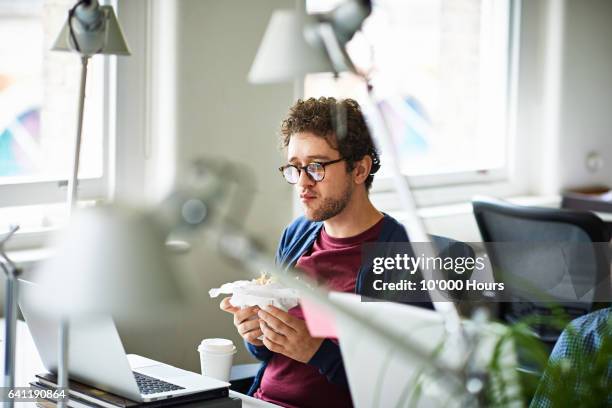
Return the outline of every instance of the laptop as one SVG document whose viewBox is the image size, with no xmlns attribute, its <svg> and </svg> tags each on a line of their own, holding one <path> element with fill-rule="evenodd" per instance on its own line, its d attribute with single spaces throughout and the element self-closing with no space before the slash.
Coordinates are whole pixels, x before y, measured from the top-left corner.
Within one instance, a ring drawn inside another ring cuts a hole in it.
<svg viewBox="0 0 612 408">
<path fill-rule="evenodd" d="M 205 393 L 221 397 L 227 394 L 229 383 L 184 370 L 147 358 L 134 354 L 126 355 L 117 330 L 112 318 L 108 316 L 98 316 L 86 320 L 72 321 L 70 325 L 68 354 L 70 379 L 139 402 L 146 402 L 186 396 L 194 393 L 202 394 L 202 398 L 206 399 Z M 33 307 L 30 301 L 41 289 L 29 282 L 20 281 L 20 307 L 44 365 L 52 373 L 57 374 L 58 336 L 59 321 L 42 314 Z"/>
<path fill-rule="evenodd" d="M 355 408 L 412 406 L 417 407 L 466 407 L 466 402 L 461 396 L 463 384 L 454 382 L 433 370 L 429 364 L 404 348 L 399 348 L 338 313 L 334 313 L 341 351 Z M 465 356 L 461 347 L 446 334 L 444 321 L 441 314 L 431 310 L 390 302 L 362 302 L 361 296 L 347 293 L 330 292 L 330 300 L 351 309 L 367 319 L 376 321 L 392 332 L 401 336 L 430 361 L 435 360 L 448 367 L 461 369 Z M 477 365 L 481 368 L 486 368 L 494 353 L 496 342 L 504 332 L 504 327 L 490 323 L 488 329 L 479 330 L 480 342 L 474 356 Z M 512 343 L 507 342 L 501 353 L 500 367 L 504 368 L 504 392 L 514 397 L 521 391 L 516 370 L 516 357 Z M 509 400 L 508 406 L 522 406 L 522 401 L 517 398 Z M 471 322 L 463 322 L 464 327 L 470 326 Z"/>
</svg>

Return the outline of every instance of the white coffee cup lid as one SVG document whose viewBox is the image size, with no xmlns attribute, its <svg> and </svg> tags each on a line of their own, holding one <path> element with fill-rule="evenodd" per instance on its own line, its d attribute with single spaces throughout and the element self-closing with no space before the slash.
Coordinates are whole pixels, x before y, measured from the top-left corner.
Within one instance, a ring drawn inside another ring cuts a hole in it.
<svg viewBox="0 0 612 408">
<path fill-rule="evenodd" d="M 227 339 L 217 338 L 210 338 L 202 340 L 202 341 L 198 347 L 198 352 L 204 351 L 216 353 L 226 353 L 235 352 L 236 348 L 231 340 Z"/>
</svg>

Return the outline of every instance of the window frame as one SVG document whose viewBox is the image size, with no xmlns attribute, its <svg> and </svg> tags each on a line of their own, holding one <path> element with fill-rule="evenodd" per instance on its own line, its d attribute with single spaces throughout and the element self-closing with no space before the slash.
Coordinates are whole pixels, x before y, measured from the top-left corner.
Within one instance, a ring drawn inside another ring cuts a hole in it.
<svg viewBox="0 0 612 408">
<path fill-rule="evenodd" d="M 499 6 L 500 0 L 483 0 L 483 8 L 481 15 L 491 11 L 488 7 L 495 7 L 504 11 L 504 16 L 507 46 L 504 64 L 505 90 L 504 123 L 499 127 L 505 132 L 505 166 L 498 168 L 494 168 L 409 176 L 405 175 L 411 185 L 418 207 L 469 201 L 473 195 L 481 194 L 484 188 L 488 194 L 504 197 L 528 194 L 529 188 L 524 172 L 525 160 L 519 153 L 529 148 L 527 139 L 516 133 L 517 102 L 521 23 L 521 0 L 505 0 L 504 6 Z M 397 198 L 390 198 L 395 190 L 392 175 L 377 175 L 369 193 L 387 210 L 398 206 Z M 304 81 L 300 81 L 301 97 L 305 94 Z"/>
<path fill-rule="evenodd" d="M 114 122 L 115 111 L 117 107 L 116 92 L 116 75 L 117 65 L 114 56 L 96 55 L 91 58 L 102 59 L 102 70 L 101 75 L 103 79 L 102 106 L 102 173 L 101 177 L 79 177 L 78 190 L 78 200 L 102 200 L 108 198 L 110 194 L 110 149 L 111 141 L 116 137 Z M 27 205 L 49 204 L 67 201 L 67 186 L 72 164 L 65 176 L 46 180 L 30 180 L 26 177 L 5 178 L 0 185 L 0 208 Z M 76 138 L 76 126 L 75 127 L 75 133 L 68 148 L 73 149 Z M 87 129 L 86 126 L 83 130 L 83 139 L 87 139 Z M 72 120 L 76 123 L 77 119 L 76 112 L 74 118 L 66 118 L 66 120 Z M 101 3 L 111 3 L 114 7 L 117 1 L 113 0 Z M 86 96 L 84 109 L 88 110 L 87 97 Z M 94 80 L 89 74 L 87 81 Z M 74 52 L 74 58 L 78 61 L 78 56 Z M 75 107 L 78 102 L 76 97 L 74 101 Z M 57 27 L 58 34 L 62 27 Z"/>
<path fill-rule="evenodd" d="M 100 0 L 101 4 L 112 5 L 121 23 L 132 54 L 128 57 L 121 57 L 97 55 L 102 61 L 103 86 L 102 139 L 102 178 L 80 177 L 78 200 L 86 205 L 97 202 L 111 201 L 129 192 L 133 195 L 127 199 L 143 199 L 147 174 L 143 170 L 148 165 L 152 167 L 144 145 L 152 143 L 149 133 L 156 134 L 155 127 L 158 120 L 153 113 L 152 102 L 146 100 L 151 96 L 151 88 L 157 79 L 149 69 L 143 74 L 146 65 L 151 63 L 151 55 L 162 35 L 167 35 L 167 29 L 158 34 L 153 28 L 162 15 L 160 9 L 168 12 L 169 7 L 163 7 L 149 0 L 134 0 L 129 2 L 113 0 Z M 0 186 L 0 214 L 23 206 L 24 217 L 30 217 L 29 206 L 40 206 L 51 209 L 67 202 L 67 178 L 45 181 L 26 181 Z M 19 230 L 6 246 L 10 251 L 21 251 L 45 247 L 49 242 L 49 238 L 63 226 L 60 222 L 51 226 L 26 227 Z M 127 177 L 116 177 L 128 171 Z M 40 210 L 34 210 L 36 214 L 40 214 Z M 87 137 L 85 128 L 83 138 Z M 54 216 L 58 212 L 51 210 Z"/>
</svg>

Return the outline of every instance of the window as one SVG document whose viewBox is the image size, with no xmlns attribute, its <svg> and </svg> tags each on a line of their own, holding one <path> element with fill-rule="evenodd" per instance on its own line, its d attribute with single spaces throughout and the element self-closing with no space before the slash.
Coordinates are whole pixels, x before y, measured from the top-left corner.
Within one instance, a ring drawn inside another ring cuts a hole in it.
<svg viewBox="0 0 612 408">
<path fill-rule="evenodd" d="M 510 76 L 511 0 L 374 0 L 372 13 L 362 29 L 348 45 L 348 50 L 358 69 L 367 72 L 376 91 L 376 101 L 383 110 L 394 135 L 401 159 L 400 167 L 416 188 L 508 179 L 512 156 L 508 121 Z M 362 102 L 367 96 L 361 80 L 350 74 L 341 74 L 336 80 L 329 74 L 316 74 L 305 77 L 304 97 L 321 96 L 351 97 Z M 333 4 L 322 0 L 309 0 L 308 12 L 327 11 Z M 383 156 L 382 168 L 374 188 L 391 185 Z"/>
<path fill-rule="evenodd" d="M 51 51 L 52 46 L 66 18 L 68 9 L 74 4 L 74 0 L 0 0 L 0 207 L 7 208 L 14 222 L 24 223 L 33 230 L 31 213 L 27 213 L 28 220 L 20 219 L 18 208 L 37 204 L 60 203 L 66 200 L 66 182 L 72 167 L 73 146 L 76 130 L 78 89 L 81 69 L 80 59 L 77 54 Z M 105 198 L 108 190 L 108 140 L 109 128 L 107 119 L 111 99 L 106 91 L 112 61 L 108 57 L 96 56 L 89 60 L 79 178 L 79 199 Z M 54 215 L 43 219 L 56 220 Z M 36 207 L 37 215 L 41 207 Z"/>
</svg>

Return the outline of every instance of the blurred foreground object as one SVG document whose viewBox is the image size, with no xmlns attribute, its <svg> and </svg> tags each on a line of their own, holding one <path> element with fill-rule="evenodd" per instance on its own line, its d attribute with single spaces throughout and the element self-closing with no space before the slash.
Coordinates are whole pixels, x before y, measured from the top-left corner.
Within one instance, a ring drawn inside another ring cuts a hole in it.
<svg viewBox="0 0 612 408">
<path fill-rule="evenodd" d="M 43 299 L 40 307 L 53 314 L 74 317 L 95 314 L 110 314 L 117 319 L 138 320 L 151 310 L 177 303 L 181 297 L 178 286 L 174 280 L 165 250 L 166 232 L 150 213 L 114 205 L 86 209 L 75 212 L 67 229 L 61 234 L 57 243 L 55 256 L 46 261 L 36 273 L 36 282 L 47 289 L 54 299 Z"/>
<path fill-rule="evenodd" d="M 100 6 L 97 0 L 78 0 L 68 13 L 68 17 L 52 49 L 56 51 L 74 51 L 80 55 L 82 68 L 81 73 L 78 104 L 77 131 L 74 147 L 73 163 L 71 176 L 68 180 L 68 214 L 72 213 L 77 201 L 79 163 L 81 147 L 85 94 L 88 62 L 90 57 L 96 54 L 113 55 L 131 55 L 112 6 Z M 68 361 L 68 334 L 69 326 L 68 321 L 63 321 L 60 327 L 59 339 L 60 338 L 58 388 L 68 388 L 68 375 L 67 371 Z M 60 400 L 58 404 L 61 408 L 66 406 L 66 400 Z"/>
</svg>

